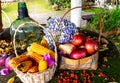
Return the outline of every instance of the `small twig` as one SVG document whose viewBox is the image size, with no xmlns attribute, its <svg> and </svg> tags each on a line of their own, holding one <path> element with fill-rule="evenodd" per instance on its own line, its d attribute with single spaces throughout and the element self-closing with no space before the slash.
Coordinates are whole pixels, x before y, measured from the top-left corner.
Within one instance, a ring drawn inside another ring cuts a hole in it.
<svg viewBox="0 0 120 83">
<path fill-rule="evenodd" d="M 116 30 L 116 29 L 111 30 L 113 31 L 109 31 L 102 33 L 103 34 L 101 35 L 106 37 L 110 35 L 115 34 L 119 35 L 120 33 L 119 31 L 120 29 Z"/>
<path fill-rule="evenodd" d="M 98 41 L 100 46 L 101 35 L 102 35 L 103 24 L 103 20 L 102 20 L 100 15 L 98 16 L 99 24 L 99 36 Z"/>
</svg>

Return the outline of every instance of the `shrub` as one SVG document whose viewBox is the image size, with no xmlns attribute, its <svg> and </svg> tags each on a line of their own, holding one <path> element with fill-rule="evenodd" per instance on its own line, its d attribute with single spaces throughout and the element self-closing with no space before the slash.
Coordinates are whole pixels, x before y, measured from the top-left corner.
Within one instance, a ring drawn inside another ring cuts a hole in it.
<svg viewBox="0 0 120 83">
<path fill-rule="evenodd" d="M 58 7 L 58 9 L 69 8 L 70 8 L 71 2 L 71 0 L 48 0 L 49 4 L 52 5 L 56 4 Z"/>
<path fill-rule="evenodd" d="M 111 31 L 119 28 L 120 24 L 120 7 L 118 6 L 115 7 L 117 8 L 110 10 L 106 8 L 104 8 L 99 11 L 95 12 L 95 14 L 90 22 L 88 22 L 87 27 L 87 29 L 98 32 L 99 30 L 99 18 L 98 18 L 99 16 L 102 20 L 103 30 L 103 32 Z"/>
</svg>

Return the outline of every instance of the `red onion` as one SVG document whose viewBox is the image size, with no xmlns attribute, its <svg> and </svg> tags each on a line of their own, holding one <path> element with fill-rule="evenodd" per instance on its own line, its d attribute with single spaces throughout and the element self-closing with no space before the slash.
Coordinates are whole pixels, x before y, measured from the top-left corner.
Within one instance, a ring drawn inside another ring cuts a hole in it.
<svg viewBox="0 0 120 83">
<path fill-rule="evenodd" d="M 5 58 L 4 57 L 0 57 L 0 66 L 4 66 L 5 64 Z"/>
<path fill-rule="evenodd" d="M 79 48 L 77 49 L 72 51 L 71 55 L 70 53 L 70 58 L 73 59 L 79 59 L 85 57 L 87 54 L 87 52 L 85 48 Z"/>
<path fill-rule="evenodd" d="M 3 75 L 8 75 L 9 73 L 9 69 L 8 68 L 4 68 L 0 70 L 0 74 Z"/>
<path fill-rule="evenodd" d="M 4 66 L 5 64 L 5 60 L 7 56 L 6 54 L 0 54 L 0 66 Z"/>
<path fill-rule="evenodd" d="M 85 43 L 85 47 L 88 53 L 89 54 L 93 54 L 98 51 L 98 44 L 95 40 L 88 38 L 87 39 Z"/>
<path fill-rule="evenodd" d="M 5 61 L 5 67 L 9 69 L 10 70 L 12 70 L 12 68 L 8 63 L 13 57 L 14 56 L 10 56 L 6 58 Z"/>
<path fill-rule="evenodd" d="M 72 40 L 72 44 L 76 46 L 79 46 L 85 43 L 86 37 L 85 35 L 78 33 L 74 35 Z"/>
</svg>

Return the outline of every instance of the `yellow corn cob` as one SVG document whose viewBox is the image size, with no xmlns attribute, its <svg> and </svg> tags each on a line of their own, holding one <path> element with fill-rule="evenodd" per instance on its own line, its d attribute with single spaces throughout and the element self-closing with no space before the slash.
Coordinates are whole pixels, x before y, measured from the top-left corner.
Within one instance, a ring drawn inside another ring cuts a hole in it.
<svg viewBox="0 0 120 83">
<path fill-rule="evenodd" d="M 49 48 L 48 42 L 44 39 L 41 40 L 41 45 L 46 47 Z"/>
<path fill-rule="evenodd" d="M 14 83 L 15 79 L 15 76 L 11 78 L 6 82 L 9 83 Z"/>
<path fill-rule="evenodd" d="M 27 71 L 30 73 L 34 73 L 40 71 L 38 69 L 38 65 L 36 65 L 32 67 Z"/>
<path fill-rule="evenodd" d="M 18 64 L 22 62 L 23 61 L 31 59 L 30 58 L 24 54 L 21 55 L 13 58 L 7 63 L 13 68 L 15 68 Z"/>
<path fill-rule="evenodd" d="M 27 47 L 27 51 L 29 52 L 33 52 L 31 48 L 30 50 L 30 47 Z"/>
<path fill-rule="evenodd" d="M 42 61 L 43 57 L 41 54 L 38 54 L 34 52 L 33 51 L 30 55 L 30 59 L 31 57 L 35 62 L 39 63 L 40 61 L 41 59 Z"/>
<path fill-rule="evenodd" d="M 39 71 L 43 71 L 46 70 L 48 65 L 47 66 L 47 61 L 45 60 L 41 60 L 39 63 L 38 69 Z"/>
<path fill-rule="evenodd" d="M 18 64 L 17 68 L 18 70 L 23 72 L 24 73 L 28 71 L 32 66 L 32 61 L 30 60 L 26 61 L 24 61 Z"/>
<path fill-rule="evenodd" d="M 32 51 L 42 55 L 44 56 L 46 53 L 49 53 L 52 58 L 54 59 L 55 57 L 55 53 L 51 50 L 41 45 L 36 43 L 32 43 L 32 46 L 31 44 L 30 49 L 32 49 Z"/>
</svg>

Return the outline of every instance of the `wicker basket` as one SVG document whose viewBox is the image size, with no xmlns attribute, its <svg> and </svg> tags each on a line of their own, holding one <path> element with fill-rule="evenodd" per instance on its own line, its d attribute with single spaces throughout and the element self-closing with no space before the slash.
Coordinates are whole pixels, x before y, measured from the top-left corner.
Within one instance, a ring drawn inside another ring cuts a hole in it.
<svg viewBox="0 0 120 83">
<path fill-rule="evenodd" d="M 14 71 L 15 71 L 17 75 L 23 83 L 46 83 L 51 80 L 54 74 L 56 69 L 56 65 L 52 66 L 51 68 L 49 68 L 46 70 L 42 72 L 32 73 L 23 73 L 19 71 L 18 72 L 15 68 Z"/>
<path fill-rule="evenodd" d="M 16 69 L 14 69 L 15 72 L 20 79 L 23 83 L 45 83 L 51 80 L 54 75 L 55 71 L 56 71 L 57 63 L 57 52 L 55 42 L 54 44 L 55 50 L 54 48 L 55 54 L 55 64 L 51 67 L 50 67 L 44 71 L 40 72 L 32 73 L 27 73 L 29 72 L 25 73 L 21 72 Z M 18 27 L 15 32 L 13 40 L 13 44 L 15 52 L 15 55 L 18 56 L 15 44 L 15 41 L 16 37 L 15 39 L 16 34 L 19 29 L 20 28 L 22 28 L 20 27 L 26 24 L 31 23 L 36 25 L 39 26 L 45 30 L 44 26 L 41 25 L 37 23 L 33 22 L 26 22 L 22 24 L 18 26 Z M 48 33 L 50 32 L 48 31 L 47 31 Z M 52 39 L 52 36 L 51 37 Z"/>
<path fill-rule="evenodd" d="M 85 70 L 83 69 L 88 70 L 96 70 L 98 68 L 98 64 L 99 52 L 97 51 L 96 53 L 87 57 L 82 58 L 77 60 L 72 59 L 62 56 L 60 56 L 61 60 L 60 59 L 59 65 L 60 69 L 64 69 L 75 70 Z M 75 7 L 74 7 L 70 9 L 66 12 L 65 13 L 62 17 L 61 20 L 72 10 L 78 8 L 89 8 L 86 6 L 77 6 Z"/>
<path fill-rule="evenodd" d="M 60 69 L 64 69 L 77 70 L 85 70 L 83 69 L 88 70 L 96 70 L 98 67 L 98 52 L 94 53 L 96 54 L 91 55 L 91 56 L 76 60 L 72 59 L 62 56 L 61 57 Z"/>
</svg>

